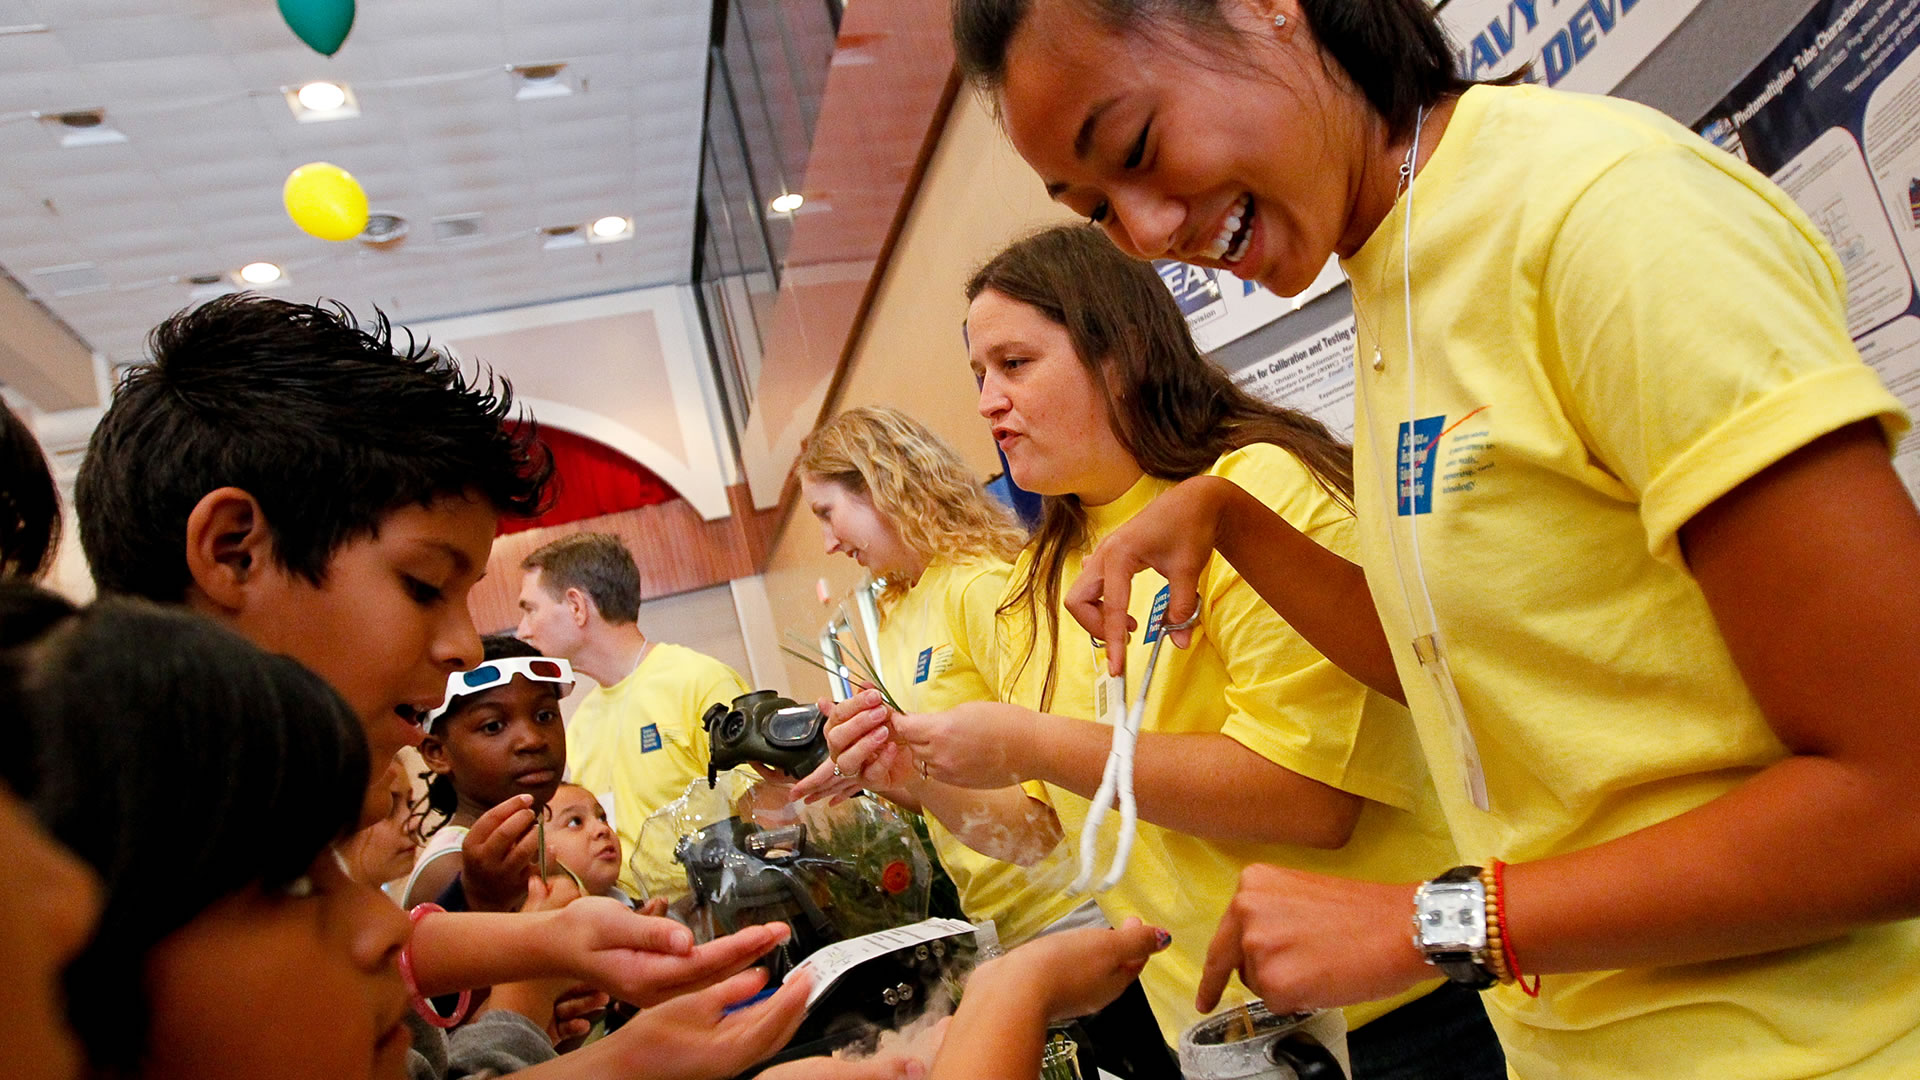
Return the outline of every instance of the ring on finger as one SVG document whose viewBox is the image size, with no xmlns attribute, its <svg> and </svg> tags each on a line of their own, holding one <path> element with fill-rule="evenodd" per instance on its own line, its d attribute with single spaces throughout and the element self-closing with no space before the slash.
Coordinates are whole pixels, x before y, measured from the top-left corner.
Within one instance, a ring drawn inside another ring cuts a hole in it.
<svg viewBox="0 0 1920 1080">
<path fill-rule="evenodd" d="M 835 759 L 832 769 L 832 774 L 837 778 L 843 778 L 845 775 L 838 761 Z"/>
<path fill-rule="evenodd" d="M 919 771 L 924 781 L 930 779 L 928 762 L 924 759 L 919 760 Z"/>
</svg>

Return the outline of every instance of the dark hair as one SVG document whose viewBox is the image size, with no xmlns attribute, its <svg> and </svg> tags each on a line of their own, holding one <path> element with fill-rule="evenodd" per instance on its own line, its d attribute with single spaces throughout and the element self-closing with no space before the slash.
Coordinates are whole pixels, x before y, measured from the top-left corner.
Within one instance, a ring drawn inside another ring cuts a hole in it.
<svg viewBox="0 0 1920 1080">
<path fill-rule="evenodd" d="M 11 765 L 9 777 L 53 836 L 92 867 L 102 879 L 104 903 L 95 937 L 66 973 L 70 1020 L 98 1071 L 134 1071 L 146 1046 L 148 1017 L 144 969 L 148 951 L 218 901 L 252 887 L 284 889 L 303 876 L 328 845 L 355 830 L 369 779 L 369 755 L 357 716 L 323 680 L 289 658 L 265 654 L 239 635 L 189 611 L 111 597 L 78 611 L 45 593 L 15 585 L 0 588 L 0 619 L 13 646 L 0 653 L 0 716 L 23 731 L 34 750 L 31 766 Z"/>
<path fill-rule="evenodd" d="M 1474 85 L 1459 75 L 1453 51 L 1429 0 L 1299 0 L 1300 11 L 1323 53 L 1348 78 L 1384 120 L 1392 137 L 1402 137 L 1413 128 L 1419 110 Z M 1005 83 L 1008 46 L 1039 0 L 952 0 L 953 40 L 964 77 L 982 89 L 995 90 Z M 1109 27 L 1131 33 L 1162 26 L 1215 42 L 1234 42 L 1239 36 L 1221 11 L 1220 0 L 1073 0 Z"/>
<path fill-rule="evenodd" d="M 1072 348 L 1106 402 L 1109 427 L 1146 474 L 1179 481 L 1203 473 L 1228 452 L 1257 443 L 1275 443 L 1301 461 L 1322 488 L 1350 510 L 1353 487 L 1351 450 L 1318 421 L 1303 413 L 1253 399 L 1199 352 L 1176 301 L 1149 264 L 1130 258 L 1113 245 L 1096 226 L 1082 223 L 1051 226 L 1016 241 L 974 272 L 965 289 L 969 301 L 988 289 L 1030 306 L 1066 329 Z M 1088 541 L 1087 518 L 1077 496 L 1046 496 L 1026 573 L 999 608 L 1004 615 L 1024 609 L 1035 636 L 1028 641 L 1028 658 L 1044 624 L 1048 641 L 1054 641 L 1065 557 Z M 1056 673 L 1050 645 L 1041 709 L 1049 706 Z"/>
<path fill-rule="evenodd" d="M 454 775 L 437 773 L 429 769 L 419 775 L 425 783 L 425 794 L 421 802 L 413 807 L 407 822 L 408 830 L 422 843 L 440 830 L 458 809 L 458 796 Z M 482 636 L 483 662 L 516 657 L 530 657 L 542 655 L 535 647 L 507 633 Z M 464 698 L 440 717 L 438 723 L 443 725 L 466 707 Z M 476 701 L 480 695 L 470 695 Z"/>
<path fill-rule="evenodd" d="M 241 293 L 222 297 L 167 319 L 150 335 L 152 361 L 127 376 L 92 438 L 76 487 L 82 541 L 99 588 L 173 603 L 183 599 L 190 580 L 181 547 L 188 516 L 205 494 L 227 485 L 245 490 L 260 502 L 279 564 L 318 586 L 334 553 L 344 542 L 375 533 L 389 512 L 475 491 L 502 514 L 533 516 L 544 507 L 553 461 L 528 418 L 510 425 L 511 385 L 487 372 L 470 381 L 452 358 L 411 337 L 397 349 L 388 319 L 376 309 L 374 325 L 363 330 L 343 305 L 314 306 Z"/>
<path fill-rule="evenodd" d="M 534 551 L 520 564 L 523 570 L 542 570 L 542 584 L 557 598 L 570 588 L 579 588 L 593 600 L 602 618 L 612 623 L 636 623 L 641 597 L 639 572 L 632 556 L 622 540 L 613 534 L 588 532 L 563 536 Z"/>
<path fill-rule="evenodd" d="M 0 580 L 36 579 L 42 575 L 56 552 L 61 520 L 57 486 L 37 439 L 20 418 L 0 401 L 0 487 Z"/>
</svg>

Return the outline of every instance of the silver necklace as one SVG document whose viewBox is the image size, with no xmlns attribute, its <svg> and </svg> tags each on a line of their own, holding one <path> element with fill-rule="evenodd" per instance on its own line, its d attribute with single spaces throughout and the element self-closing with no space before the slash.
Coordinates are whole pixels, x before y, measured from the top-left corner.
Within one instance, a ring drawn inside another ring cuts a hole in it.
<svg viewBox="0 0 1920 1080">
<path fill-rule="evenodd" d="M 1395 202 L 1410 189 L 1414 179 L 1415 161 L 1424 127 L 1429 111 L 1428 106 L 1421 106 L 1417 113 L 1416 128 L 1407 153 L 1399 167 L 1395 198 Z M 1369 327 L 1369 336 L 1375 340 L 1371 358 L 1371 367 L 1377 373 L 1384 370 L 1385 362 L 1377 337 Z M 1354 307 L 1356 317 L 1360 317 L 1360 306 L 1356 303 Z"/>
</svg>

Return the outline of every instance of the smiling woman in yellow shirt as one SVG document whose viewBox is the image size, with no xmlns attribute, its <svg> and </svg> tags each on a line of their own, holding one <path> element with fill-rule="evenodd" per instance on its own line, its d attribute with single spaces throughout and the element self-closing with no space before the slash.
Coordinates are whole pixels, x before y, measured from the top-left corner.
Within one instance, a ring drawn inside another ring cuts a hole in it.
<svg viewBox="0 0 1920 1080">
<path fill-rule="evenodd" d="M 861 733 L 841 754 L 842 767 L 881 773 L 926 770 L 932 781 L 970 788 L 1005 830 L 1030 842 L 1063 837 L 1074 850 L 1109 753 L 1111 729 L 1096 718 L 1093 680 L 1104 659 L 1060 608 L 1061 591 L 1090 547 L 1181 479 L 1203 473 L 1233 478 L 1319 543 L 1348 552 L 1355 546 L 1349 453 L 1315 420 L 1250 399 L 1198 353 L 1176 304 L 1151 268 L 1127 258 L 1085 226 L 1063 226 L 1020 240 L 982 267 L 970 284 L 969 346 L 986 416 L 1017 484 L 1045 496 L 1045 514 L 1035 539 L 1015 564 L 1002 618 L 1001 705 L 965 706 L 930 716 L 849 715 L 836 741 Z M 1136 753 L 1135 787 L 1141 821 L 1125 877 L 1096 899 L 1115 925 L 1131 915 L 1172 932 L 1172 946 L 1148 963 L 1141 979 L 1169 1041 L 1198 1017 L 1194 1002 L 1208 943 L 1246 868 L 1268 863 L 1384 882 L 1438 874 L 1456 860 L 1407 712 L 1337 669 L 1281 621 L 1223 559 L 1208 565 L 1200 620 L 1189 647 L 1161 653 Z M 1410 1062 L 1436 1077 L 1504 1077 L 1504 1064 L 1475 995 L 1429 981 L 1347 1010 L 1356 1077 L 1391 1075 Z M 1154 639 L 1154 589 L 1141 590 L 1131 648 L 1137 673 Z M 1093 854 L 1103 868 L 1114 850 L 1116 827 L 1110 815 Z M 900 768 L 901 747 L 912 750 L 912 767 Z"/>
</svg>

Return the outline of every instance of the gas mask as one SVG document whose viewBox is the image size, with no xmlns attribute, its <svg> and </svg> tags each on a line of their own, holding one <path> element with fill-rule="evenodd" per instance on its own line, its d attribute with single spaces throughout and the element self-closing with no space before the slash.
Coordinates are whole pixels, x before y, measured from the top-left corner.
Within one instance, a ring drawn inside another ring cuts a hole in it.
<svg viewBox="0 0 1920 1080">
<path fill-rule="evenodd" d="M 829 751 L 824 734 L 825 715 L 815 706 L 799 704 L 772 691 L 762 690 L 736 697 L 730 706 L 716 703 L 705 711 L 701 721 L 708 735 L 710 749 L 709 788 L 715 784 L 719 773 L 743 764 L 758 763 L 783 771 L 796 778 L 805 777 L 828 758 Z"/>
</svg>

